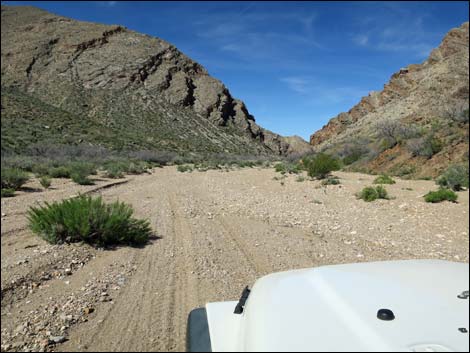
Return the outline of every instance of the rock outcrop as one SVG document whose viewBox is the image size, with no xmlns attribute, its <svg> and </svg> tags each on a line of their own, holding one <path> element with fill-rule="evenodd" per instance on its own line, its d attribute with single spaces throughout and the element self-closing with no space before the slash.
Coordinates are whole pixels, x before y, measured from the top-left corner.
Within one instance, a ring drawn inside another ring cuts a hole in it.
<svg viewBox="0 0 470 353">
<path fill-rule="evenodd" d="M 371 92 L 367 97 L 363 97 L 360 102 L 347 112 L 341 113 L 330 121 L 323 128 L 311 135 L 310 144 L 314 146 L 320 146 L 327 142 L 331 142 L 342 135 L 353 131 L 353 127 L 362 129 L 384 118 L 395 119 L 401 119 L 415 115 L 423 116 L 430 114 L 435 115 L 450 106 L 455 104 L 456 100 L 468 101 L 469 85 L 468 57 L 469 45 L 469 23 L 465 22 L 461 27 L 453 29 L 446 35 L 439 47 L 433 50 L 427 60 L 421 64 L 413 64 L 401 69 L 393 75 L 382 91 L 378 92 Z"/>
<path fill-rule="evenodd" d="M 369 149 L 369 163 L 360 167 L 377 172 L 395 172 L 399 174 L 411 170 L 418 176 L 436 176 L 450 164 L 468 161 L 468 115 L 469 93 L 469 23 L 467 22 L 457 28 L 452 29 L 444 38 L 438 48 L 434 49 L 427 60 L 420 64 L 413 64 L 403 68 L 393 74 L 390 80 L 380 92 L 372 92 L 347 112 L 341 113 L 329 121 L 325 126 L 310 137 L 310 144 L 317 150 L 329 151 L 332 153 L 347 154 L 351 146 L 363 150 Z M 387 146 L 387 141 L 381 140 L 380 131 L 384 124 L 402 126 L 403 133 L 400 139 Z M 434 152 L 425 151 L 420 155 L 419 147 L 424 149 L 431 139 L 435 144 Z M 415 133 L 421 136 L 406 136 Z"/>
<path fill-rule="evenodd" d="M 2 6 L 1 53 L 2 86 L 15 87 L 42 100 L 46 103 L 77 115 L 84 115 L 109 126 L 120 124 L 133 124 L 128 117 L 142 115 L 152 124 L 157 124 L 154 129 L 144 126 L 127 126 L 131 128 L 148 128 L 149 137 L 157 141 L 161 138 L 158 131 L 178 129 L 177 121 L 187 125 L 188 134 L 182 133 L 183 138 L 207 139 L 207 147 L 214 151 L 228 150 L 224 146 L 231 135 L 236 135 L 245 152 L 285 154 L 293 149 L 284 138 L 258 126 L 243 102 L 233 97 L 223 83 L 209 75 L 206 69 L 186 56 L 172 45 L 163 40 L 138 33 L 121 26 L 110 26 L 76 21 L 49 13 L 32 7 Z M 231 152 L 237 148 L 229 146 Z M 171 134 L 177 136 L 177 131 Z"/>
</svg>

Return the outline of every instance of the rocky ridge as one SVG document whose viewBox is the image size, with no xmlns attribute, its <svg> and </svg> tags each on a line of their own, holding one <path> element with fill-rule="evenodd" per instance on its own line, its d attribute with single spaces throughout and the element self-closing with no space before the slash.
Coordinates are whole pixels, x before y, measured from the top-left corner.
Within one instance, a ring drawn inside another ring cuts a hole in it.
<svg viewBox="0 0 470 353">
<path fill-rule="evenodd" d="M 111 26 L 77 21 L 49 13 L 32 7 L 2 6 L 2 86 L 16 87 L 51 105 L 80 116 L 85 116 L 106 126 L 134 125 L 153 124 L 147 132 L 148 139 L 160 142 L 165 139 L 153 132 L 181 128 L 182 139 L 208 138 L 210 145 L 217 145 L 216 150 L 223 151 L 230 135 L 238 135 L 237 145 L 249 144 L 252 151 L 258 153 L 287 154 L 292 148 L 284 138 L 258 126 L 242 101 L 233 97 L 223 83 L 209 75 L 206 69 L 186 56 L 166 41 L 135 32 L 119 25 Z M 224 131 L 225 136 L 220 136 L 219 131 Z M 200 135 L 193 134 L 196 129 Z"/>
<path fill-rule="evenodd" d="M 408 123 L 415 123 L 422 126 L 428 123 L 433 118 L 440 119 L 457 106 L 468 108 L 469 94 L 469 23 L 467 22 L 449 31 L 438 47 L 432 51 L 427 60 L 420 64 L 412 64 L 393 74 L 390 80 L 381 92 L 372 92 L 347 112 L 343 112 L 329 121 L 323 128 L 311 135 L 310 143 L 317 150 L 344 143 L 360 136 L 375 137 L 376 124 L 385 120 L 397 120 Z"/>
</svg>

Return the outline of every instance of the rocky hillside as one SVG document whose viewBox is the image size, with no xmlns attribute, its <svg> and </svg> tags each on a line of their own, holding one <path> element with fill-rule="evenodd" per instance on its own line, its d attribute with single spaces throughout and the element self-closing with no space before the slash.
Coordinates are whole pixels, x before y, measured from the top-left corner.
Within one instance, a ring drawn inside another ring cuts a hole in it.
<svg viewBox="0 0 470 353">
<path fill-rule="evenodd" d="M 271 154 L 286 154 L 294 151 L 299 145 L 291 146 L 286 139 L 258 126 L 243 102 L 233 97 L 222 83 L 209 75 L 206 69 L 186 56 L 172 45 L 160 39 L 137 33 L 118 25 L 112 26 L 81 22 L 51 14 L 33 7 L 1 6 L 2 151 L 20 151 L 29 144 L 51 139 L 55 142 L 100 144 L 108 147 L 130 149 L 148 148 L 178 151 Z M 29 108 L 25 110 L 25 105 L 20 101 L 28 101 Z"/>
<path fill-rule="evenodd" d="M 330 120 L 328 124 L 311 136 L 310 142 L 316 150 L 329 150 L 346 156 L 348 148 L 358 155 L 369 155 L 363 160 L 358 160 L 358 164 L 374 171 L 385 171 L 398 172 L 407 170 L 418 176 L 434 175 L 451 163 L 468 160 L 468 113 L 469 91 L 469 22 L 449 31 L 438 48 L 434 49 L 427 60 L 421 64 L 413 64 L 401 69 L 393 75 L 382 91 L 372 92 L 351 109 Z"/>
</svg>

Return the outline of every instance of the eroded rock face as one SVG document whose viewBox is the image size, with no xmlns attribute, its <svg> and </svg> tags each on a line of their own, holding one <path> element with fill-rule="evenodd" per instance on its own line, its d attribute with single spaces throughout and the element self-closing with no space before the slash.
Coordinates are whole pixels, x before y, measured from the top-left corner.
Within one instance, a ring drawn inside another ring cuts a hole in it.
<svg viewBox="0 0 470 353">
<path fill-rule="evenodd" d="M 310 144 L 318 148 L 333 141 L 337 141 L 342 137 L 369 128 L 382 118 L 395 119 L 401 119 L 413 117 L 418 118 L 426 116 L 434 116 L 447 107 L 455 104 L 456 100 L 468 101 L 468 91 L 469 73 L 468 69 L 469 33 L 469 23 L 465 22 L 461 27 L 452 29 L 444 38 L 439 47 L 433 50 L 428 58 L 424 63 L 411 65 L 396 72 L 381 92 L 371 92 L 367 97 L 363 97 L 360 102 L 347 112 L 341 113 L 330 121 L 320 130 L 311 135 Z"/>
<path fill-rule="evenodd" d="M 204 68 L 163 40 L 134 32 L 121 26 L 110 26 L 76 21 L 51 14 L 32 7 L 18 7 L 2 6 L 2 44 L 1 55 L 2 85 L 18 87 L 48 103 L 66 110 L 99 118 L 106 115 L 109 120 L 109 112 L 103 110 L 108 104 L 95 104 L 92 99 L 99 93 L 102 98 L 111 96 L 119 100 L 123 97 L 146 97 L 145 109 L 140 99 L 132 99 L 136 106 L 129 106 L 129 111 L 124 113 L 154 110 L 158 111 L 161 99 L 176 107 L 188 109 L 208 120 L 211 126 L 231 126 L 260 144 L 267 152 L 283 153 L 289 149 L 288 144 L 281 136 L 260 128 L 243 103 L 232 97 L 228 89 L 218 80 L 210 76 Z"/>
</svg>

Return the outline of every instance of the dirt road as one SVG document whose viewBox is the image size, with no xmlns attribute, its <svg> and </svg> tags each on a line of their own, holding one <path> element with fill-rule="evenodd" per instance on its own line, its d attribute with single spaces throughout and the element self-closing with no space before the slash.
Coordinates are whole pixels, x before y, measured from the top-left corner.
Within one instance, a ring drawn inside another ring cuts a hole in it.
<svg viewBox="0 0 470 353">
<path fill-rule="evenodd" d="M 397 180 L 397 184 L 386 186 L 393 199 L 366 203 L 355 198 L 355 193 L 373 181 L 373 176 L 351 173 L 337 173 L 342 184 L 322 187 L 318 181 L 296 182 L 296 176 L 290 176 L 281 182 L 272 179 L 277 174 L 271 169 L 246 169 L 228 172 L 216 171 L 180 173 L 173 166 L 154 170 L 151 175 L 127 177 L 128 182 L 116 185 L 110 180 L 101 180 L 94 186 L 76 186 L 67 181 L 54 180 L 55 189 L 44 192 L 28 192 L 11 199 L 2 199 L 1 263 L 2 285 L 2 350 L 123 351 L 169 351 L 184 350 L 186 322 L 189 311 L 210 301 L 237 300 L 245 285 L 251 285 L 260 276 L 276 271 L 338 263 L 398 259 L 429 258 L 468 262 L 469 241 L 468 234 L 468 191 L 459 193 L 459 203 L 426 204 L 421 196 L 436 187 L 432 181 L 413 181 Z M 75 195 L 79 192 L 92 192 L 95 188 L 108 201 L 119 199 L 133 205 L 137 217 L 149 219 L 155 231 L 155 238 L 143 248 L 94 249 L 84 245 L 68 245 L 52 246 L 31 234 L 27 227 L 25 212 L 35 201 L 56 200 Z"/>
</svg>

